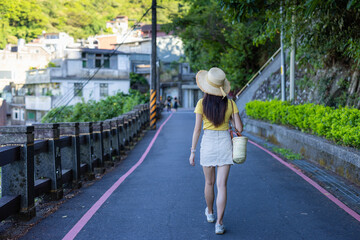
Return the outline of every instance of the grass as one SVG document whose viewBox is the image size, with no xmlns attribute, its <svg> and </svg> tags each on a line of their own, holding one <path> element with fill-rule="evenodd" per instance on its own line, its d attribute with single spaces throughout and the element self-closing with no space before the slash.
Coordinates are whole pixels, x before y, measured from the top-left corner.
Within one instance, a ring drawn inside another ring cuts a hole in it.
<svg viewBox="0 0 360 240">
<path fill-rule="evenodd" d="M 276 147 L 273 147 L 272 150 L 273 151 L 283 156 L 289 160 L 299 160 L 303 158 L 301 154 L 299 154 L 295 153 L 288 149 Z"/>
</svg>

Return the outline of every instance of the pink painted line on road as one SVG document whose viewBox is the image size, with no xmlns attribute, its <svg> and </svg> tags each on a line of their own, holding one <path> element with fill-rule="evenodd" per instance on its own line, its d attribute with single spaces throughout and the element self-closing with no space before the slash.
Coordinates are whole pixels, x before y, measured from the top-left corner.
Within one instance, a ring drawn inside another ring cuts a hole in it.
<svg viewBox="0 0 360 240">
<path fill-rule="evenodd" d="M 281 163 L 290 169 L 297 174 L 314 187 L 333 202 L 350 215 L 358 221 L 360 222 L 360 215 L 351 209 L 338 199 L 330 193 L 327 191 L 314 181 L 308 177 L 299 170 L 296 168 L 291 164 L 283 160 L 279 157 L 273 153 L 259 145 L 254 142 L 250 140 L 249 141 L 250 143 L 261 149 L 266 152 Z"/>
<path fill-rule="evenodd" d="M 137 163 L 129 170 L 114 183 L 100 198 L 85 214 L 74 226 L 64 237 L 63 240 L 70 240 L 74 239 L 77 235 L 87 223 L 104 203 L 110 196 L 120 185 L 144 160 L 151 149 L 163 127 L 169 120 L 172 117 L 173 113 L 170 114 L 170 115 L 163 123 L 159 128 L 150 143 L 145 151 Z"/>
</svg>

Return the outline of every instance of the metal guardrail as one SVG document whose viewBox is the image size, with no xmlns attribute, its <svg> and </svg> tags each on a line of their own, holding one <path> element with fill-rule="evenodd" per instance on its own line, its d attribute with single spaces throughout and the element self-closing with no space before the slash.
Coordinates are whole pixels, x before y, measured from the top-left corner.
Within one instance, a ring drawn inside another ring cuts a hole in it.
<svg viewBox="0 0 360 240">
<path fill-rule="evenodd" d="M 79 188 L 83 179 L 94 178 L 96 172 L 104 172 L 106 166 L 112 166 L 117 161 L 132 147 L 139 138 L 142 130 L 148 127 L 149 119 L 149 104 L 137 105 L 134 110 L 115 118 L 98 122 L 38 124 L 31 126 L 20 126 L 0 127 L 0 167 L 2 167 L 2 196 L 0 200 L 0 222 L 11 215 L 16 214 L 22 218 L 29 219 L 36 215 L 35 204 L 35 197 L 45 194 L 49 195 L 50 199 L 57 200 L 62 198 L 64 186 L 68 185 L 73 188 Z"/>
<path fill-rule="evenodd" d="M 276 56 L 281 50 L 281 48 L 279 48 L 268 60 L 260 69 L 257 73 L 256 72 L 253 76 L 247 83 L 236 95 L 236 100 L 239 96 L 250 84 L 258 75 L 261 75 L 261 73 L 265 67 L 266 67 L 273 61 Z"/>
</svg>

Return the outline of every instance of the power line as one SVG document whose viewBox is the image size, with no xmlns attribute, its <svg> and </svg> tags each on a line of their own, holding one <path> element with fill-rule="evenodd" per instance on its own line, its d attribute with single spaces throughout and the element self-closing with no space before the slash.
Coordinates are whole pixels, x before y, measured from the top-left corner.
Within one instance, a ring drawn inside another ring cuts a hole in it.
<svg viewBox="0 0 360 240">
<path fill-rule="evenodd" d="M 61 107 L 54 115 L 51 119 L 50 122 L 51 122 L 55 119 L 57 115 L 61 113 L 65 108 L 72 100 L 72 99 L 80 93 L 83 89 L 95 76 L 103 67 L 105 63 L 106 62 L 103 62 L 100 67 L 97 68 L 90 78 L 86 80 L 84 84 L 82 84 L 81 88 L 77 89 L 77 91 L 72 96 L 66 103 L 66 104 Z M 127 38 L 134 30 L 138 25 L 141 21 L 148 13 L 152 8 L 152 5 L 151 7 L 147 9 L 140 19 L 134 24 L 131 30 L 126 33 L 124 38 L 122 42 L 111 52 L 108 58 L 110 62 L 110 58 L 116 53 L 120 46 L 124 43 Z"/>
</svg>

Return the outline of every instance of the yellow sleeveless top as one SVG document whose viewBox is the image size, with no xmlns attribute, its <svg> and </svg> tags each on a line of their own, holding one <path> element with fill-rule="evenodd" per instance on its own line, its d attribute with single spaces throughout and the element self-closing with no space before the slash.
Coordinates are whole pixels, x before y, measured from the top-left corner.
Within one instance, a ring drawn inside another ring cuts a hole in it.
<svg viewBox="0 0 360 240">
<path fill-rule="evenodd" d="M 238 113 L 239 111 L 234 101 L 228 99 L 228 104 L 227 109 L 225 114 L 225 118 L 223 123 L 217 127 L 215 127 L 213 123 L 212 123 L 208 120 L 203 112 L 203 105 L 202 103 L 203 99 L 200 99 L 197 104 L 195 109 L 194 112 L 202 115 L 203 121 L 203 129 L 212 130 L 216 130 L 221 131 L 230 129 L 229 128 L 229 122 L 230 118 L 233 112 L 235 113 Z"/>
</svg>

